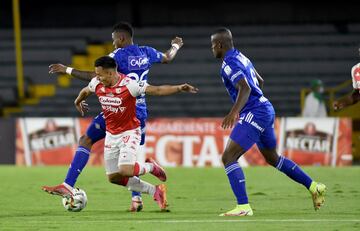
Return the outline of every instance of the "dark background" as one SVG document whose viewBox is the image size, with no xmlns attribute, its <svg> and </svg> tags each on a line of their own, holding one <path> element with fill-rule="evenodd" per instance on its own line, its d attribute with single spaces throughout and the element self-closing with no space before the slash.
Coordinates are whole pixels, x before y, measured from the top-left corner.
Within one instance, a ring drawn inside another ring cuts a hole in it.
<svg viewBox="0 0 360 231">
<path fill-rule="evenodd" d="M 66 0 L 60 1 L 47 1 L 47 5 L 42 1 L 32 1 L 20 0 L 21 10 L 22 26 L 26 28 L 35 27 L 102 27 L 112 25 L 117 21 L 121 20 L 131 22 L 135 27 L 156 26 L 161 26 L 165 25 L 174 26 L 220 25 L 257 24 L 277 23 L 281 24 L 294 23 L 333 23 L 346 33 L 346 23 L 351 22 L 360 22 L 360 3 L 355 1 L 337 1 L 337 3 L 324 2 L 284 1 L 253 1 L 249 2 L 239 1 L 194 2 L 170 1 L 163 2 L 153 1 L 117 1 L 113 0 L 103 1 Z M 12 25 L 12 19 L 11 0 L 2 0 L 0 4 L 0 24 L 2 28 L 10 28 Z"/>
</svg>

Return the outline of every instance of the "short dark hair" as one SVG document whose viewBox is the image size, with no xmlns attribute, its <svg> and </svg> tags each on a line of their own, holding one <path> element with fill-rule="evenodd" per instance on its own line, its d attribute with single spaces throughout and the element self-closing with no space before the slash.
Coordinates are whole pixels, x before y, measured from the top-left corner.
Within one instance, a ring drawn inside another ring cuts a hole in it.
<svg viewBox="0 0 360 231">
<path fill-rule="evenodd" d="M 116 69 L 116 63 L 114 59 L 108 56 L 103 56 L 95 60 L 95 67 L 101 67 L 105 69 L 109 69 L 113 68 Z"/>
<path fill-rule="evenodd" d="M 133 37 L 134 32 L 133 28 L 130 23 L 124 22 L 120 22 L 118 23 L 113 26 L 113 31 L 111 32 L 126 32 L 131 36 L 129 37 Z"/>
<path fill-rule="evenodd" d="M 229 29 L 225 27 L 220 27 L 222 28 L 219 28 L 215 30 L 214 31 L 212 34 L 216 34 L 229 33 L 230 32 L 231 33 L 230 29 Z"/>
<path fill-rule="evenodd" d="M 224 27 L 219 27 L 221 28 L 216 29 L 213 34 L 217 34 L 226 33 L 230 31 L 228 28 Z"/>
</svg>

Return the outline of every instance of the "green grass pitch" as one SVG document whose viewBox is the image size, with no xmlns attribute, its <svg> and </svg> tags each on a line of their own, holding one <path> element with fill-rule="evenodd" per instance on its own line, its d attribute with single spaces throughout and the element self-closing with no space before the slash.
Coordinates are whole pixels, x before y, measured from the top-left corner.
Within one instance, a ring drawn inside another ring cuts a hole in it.
<svg viewBox="0 0 360 231">
<path fill-rule="evenodd" d="M 132 213 L 126 212 L 130 204 L 130 193 L 125 189 L 107 182 L 103 168 L 87 167 L 79 178 L 77 186 L 85 190 L 88 196 L 88 205 L 84 210 L 78 213 L 67 212 L 62 206 L 60 197 L 47 194 L 40 189 L 42 185 L 53 185 L 62 182 L 68 167 L 36 167 L 30 168 L 6 166 L 0 166 L 1 181 L 0 194 L 0 230 L 60 230 L 85 231 L 98 230 L 102 231 L 113 230 L 136 230 L 145 231 L 154 230 L 158 231 L 167 230 L 213 231 L 232 230 L 313 230 L 319 231 L 352 230 L 360 230 L 360 167 L 344 168 L 310 167 L 304 168 L 313 178 L 326 184 L 328 188 L 325 205 L 320 211 L 314 212 L 310 195 L 306 189 L 288 179 L 285 175 L 270 167 L 255 167 L 245 168 L 246 181 L 249 200 L 254 210 L 254 217 L 218 217 L 220 213 L 233 208 L 235 201 L 223 168 L 167 168 L 168 178 L 168 198 L 171 212 L 163 213 L 159 212 L 157 206 L 148 195 L 143 195 L 144 201 L 144 210 L 139 213 Z M 154 183 L 159 183 L 154 177 L 150 175 L 142 178 Z"/>
</svg>

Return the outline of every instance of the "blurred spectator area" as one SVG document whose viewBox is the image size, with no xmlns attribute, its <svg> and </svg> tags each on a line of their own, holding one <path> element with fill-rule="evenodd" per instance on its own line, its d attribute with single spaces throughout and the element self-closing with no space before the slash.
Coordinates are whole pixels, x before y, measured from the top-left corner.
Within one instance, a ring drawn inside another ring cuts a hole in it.
<svg viewBox="0 0 360 231">
<path fill-rule="evenodd" d="M 237 25 L 229 26 L 235 39 L 235 46 L 241 50 L 253 63 L 259 73 L 265 80 L 264 92 L 274 105 L 278 116 L 294 116 L 300 114 L 300 90 L 308 85 L 311 80 L 315 78 L 321 79 L 326 87 L 334 86 L 350 79 L 350 68 L 359 61 L 358 50 L 360 43 L 360 24 L 347 24 L 345 33 L 335 24 L 274 24 L 270 25 Z M 219 72 L 221 64 L 220 60 L 216 60 L 211 53 L 210 34 L 217 26 L 194 26 L 188 27 L 173 26 L 169 27 L 149 27 L 135 28 L 134 43 L 141 45 L 148 45 L 165 52 L 170 46 L 171 39 L 175 36 L 181 36 L 185 44 L 178 54 L 173 63 L 165 65 L 155 64 L 150 71 L 149 78 L 149 84 L 174 84 L 188 82 L 200 88 L 200 92 L 196 95 L 178 95 L 167 97 L 147 97 L 149 107 L 150 117 L 177 116 L 198 116 L 213 117 L 226 115 L 230 109 L 232 104 L 223 86 Z M 99 56 L 108 54 L 112 50 L 111 41 L 111 27 L 101 28 L 23 29 L 22 36 L 24 74 L 27 85 L 48 84 L 56 86 L 54 96 L 40 98 L 38 104 L 30 105 L 23 105 L 20 113 L 13 114 L 19 116 L 78 116 L 73 103 L 80 89 L 88 83 L 72 79 L 68 87 L 60 86 L 56 75 L 48 75 L 48 65 L 57 62 L 83 69 L 92 70 L 93 60 Z M 17 103 L 16 90 L 16 78 L 13 35 L 12 29 L 1 29 L 0 34 L 0 96 L 4 105 L 13 105 Z M 90 115 L 96 115 L 100 110 L 96 97 L 92 97 L 88 100 L 91 107 Z"/>
</svg>

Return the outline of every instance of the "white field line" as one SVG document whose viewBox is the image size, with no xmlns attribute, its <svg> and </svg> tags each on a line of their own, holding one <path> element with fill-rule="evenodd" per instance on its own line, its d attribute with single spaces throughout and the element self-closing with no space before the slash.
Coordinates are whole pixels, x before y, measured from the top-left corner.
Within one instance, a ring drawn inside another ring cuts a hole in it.
<svg viewBox="0 0 360 231">
<path fill-rule="evenodd" d="M 246 219 L 240 218 L 238 219 L 226 219 L 208 220 L 210 219 L 204 220 L 182 220 L 180 219 L 176 220 L 172 219 L 166 220 L 167 219 L 158 220 L 160 219 L 148 220 L 93 220 L 85 221 L 81 220 L 81 221 L 72 220 L 50 221 L 45 221 L 41 220 L 35 221 L 28 220 L 27 222 L 32 223 L 56 223 L 60 222 L 61 223 L 291 223 L 317 223 L 334 222 L 349 223 L 360 222 L 360 219 L 252 219 Z"/>
</svg>

